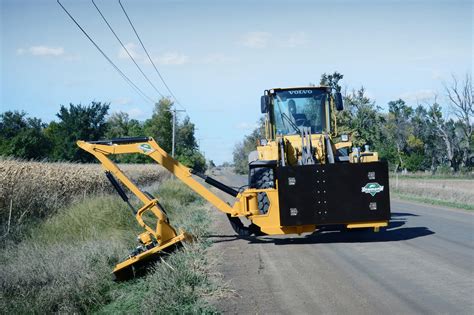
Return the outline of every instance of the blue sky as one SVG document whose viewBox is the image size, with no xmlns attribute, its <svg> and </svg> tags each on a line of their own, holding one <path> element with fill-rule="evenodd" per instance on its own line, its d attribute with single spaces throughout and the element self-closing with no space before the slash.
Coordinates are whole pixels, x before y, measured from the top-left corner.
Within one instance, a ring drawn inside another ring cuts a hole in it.
<svg viewBox="0 0 474 315">
<path fill-rule="evenodd" d="M 442 95 L 442 83 L 449 80 L 451 74 L 462 75 L 473 70 L 473 8 L 470 1 L 187 1 L 122 0 L 153 59 L 169 85 L 197 127 L 197 137 L 206 157 L 219 163 L 231 160 L 234 144 L 252 130 L 259 117 L 259 98 L 265 88 L 299 86 L 319 81 L 321 73 L 337 70 L 345 75 L 342 84 L 350 89 L 364 85 L 369 95 L 384 107 L 388 101 L 402 97 L 412 104 L 429 100 L 437 92 Z M 48 122 L 54 119 L 60 104 L 77 103 L 88 104 L 91 100 L 111 102 L 111 112 L 126 111 L 133 118 L 143 120 L 150 116 L 154 105 L 146 102 L 130 88 L 82 34 L 53 0 L 1 0 L 1 53 L 0 110 L 23 110 Z M 89 1 L 62 0 L 63 3 L 118 66 L 152 98 L 157 96 L 122 50 Z M 148 62 L 116 0 L 96 0 L 97 4 L 146 72 L 162 92 L 166 91 Z"/>
</svg>

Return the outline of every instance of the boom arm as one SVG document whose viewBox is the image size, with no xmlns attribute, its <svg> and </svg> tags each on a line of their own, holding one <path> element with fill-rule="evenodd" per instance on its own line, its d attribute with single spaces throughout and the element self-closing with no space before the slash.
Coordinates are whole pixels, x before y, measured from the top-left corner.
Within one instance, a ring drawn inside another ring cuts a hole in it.
<svg viewBox="0 0 474 315">
<path fill-rule="evenodd" d="M 77 141 L 79 147 L 92 154 L 100 161 L 105 169 L 110 172 L 122 182 L 134 194 L 145 204 L 152 202 L 152 199 L 140 190 L 119 168 L 114 162 L 109 159 L 109 155 L 136 153 L 144 154 L 148 156 L 164 167 L 193 190 L 221 211 L 232 216 L 248 216 L 258 213 L 258 207 L 256 204 L 256 191 L 248 189 L 241 193 L 237 192 L 231 188 L 211 178 L 195 172 L 174 159 L 165 152 L 156 142 L 153 138 L 145 137 L 140 137 L 136 138 L 126 138 L 88 142 L 84 141 Z M 236 197 L 236 202 L 232 207 L 216 195 L 193 178 L 191 174 L 195 174 L 205 179 L 206 182 Z"/>
<path fill-rule="evenodd" d="M 150 202 L 150 198 L 141 191 L 108 157 L 108 155 L 126 154 L 133 153 L 141 153 L 148 156 L 164 167 L 170 172 L 192 189 L 221 211 L 227 213 L 234 213 L 232 208 L 208 189 L 195 180 L 191 175 L 191 170 L 168 155 L 153 139 L 144 137 L 145 138 L 133 138 L 90 142 L 78 141 L 77 145 L 95 156 L 102 164 L 105 169 L 109 171 L 123 183 L 144 203 Z"/>
</svg>

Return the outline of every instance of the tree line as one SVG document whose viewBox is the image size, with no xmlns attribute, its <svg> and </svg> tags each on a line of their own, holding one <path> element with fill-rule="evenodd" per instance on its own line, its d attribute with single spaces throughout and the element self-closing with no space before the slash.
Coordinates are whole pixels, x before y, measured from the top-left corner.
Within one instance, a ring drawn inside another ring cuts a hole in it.
<svg viewBox="0 0 474 315">
<path fill-rule="evenodd" d="M 433 97 L 432 101 L 421 104 L 408 104 L 404 99 L 391 100 L 387 105 L 387 111 L 383 110 L 381 106 L 368 96 L 364 87 L 348 91 L 343 91 L 345 109 L 337 114 L 337 128 L 338 134 L 349 134 L 355 146 L 362 147 L 368 145 L 373 151 L 378 151 L 381 158 L 388 161 L 392 170 L 397 171 L 407 170 L 413 172 L 417 171 L 444 172 L 459 172 L 472 171 L 474 160 L 473 154 L 474 150 L 474 113 L 472 76 L 468 73 L 463 79 L 453 76 L 450 82 L 444 85 L 444 89 L 442 93 Z M 262 118 L 258 127 L 234 147 L 233 157 L 236 172 L 247 173 L 247 156 L 250 151 L 255 150 L 257 140 L 264 138 Z M 343 90 L 338 82 L 343 78 L 342 74 L 336 72 L 332 74 L 322 74 L 319 84 L 329 86 L 339 91 Z"/>
<path fill-rule="evenodd" d="M 124 112 L 116 112 L 109 115 L 110 103 L 93 102 L 88 105 L 80 105 L 71 104 L 67 106 L 61 105 L 59 111 L 56 115 L 58 119 L 49 123 L 44 123 L 40 118 L 30 117 L 23 111 L 7 111 L 0 114 L 0 156 L 9 156 L 24 159 L 29 159 L 53 161 L 70 161 L 86 163 L 95 162 L 94 157 L 76 146 L 76 140 L 95 140 L 125 137 L 152 136 L 166 152 L 171 152 L 172 142 L 172 110 L 173 102 L 167 98 L 162 98 L 155 106 L 151 117 L 143 121 L 132 119 Z M 206 171 L 206 161 L 199 149 L 195 136 L 195 126 L 187 115 L 183 120 L 177 122 L 176 133 L 175 155 L 178 160 L 187 166 L 200 171 Z M 114 157 L 117 162 L 126 163 L 146 163 L 152 161 L 139 153 Z"/>
</svg>

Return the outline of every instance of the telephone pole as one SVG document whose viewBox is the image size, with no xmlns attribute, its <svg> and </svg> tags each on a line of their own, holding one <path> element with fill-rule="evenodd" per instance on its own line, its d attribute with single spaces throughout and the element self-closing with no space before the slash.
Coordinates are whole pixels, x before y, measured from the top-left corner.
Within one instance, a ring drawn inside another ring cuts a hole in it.
<svg viewBox="0 0 474 315">
<path fill-rule="evenodd" d="M 172 110 L 171 108 L 170 110 L 172 114 L 172 156 L 174 159 L 175 155 L 175 146 L 176 128 L 176 123 L 177 119 L 176 118 L 177 112 L 185 112 L 185 110 L 177 110 L 175 106 Z"/>
</svg>

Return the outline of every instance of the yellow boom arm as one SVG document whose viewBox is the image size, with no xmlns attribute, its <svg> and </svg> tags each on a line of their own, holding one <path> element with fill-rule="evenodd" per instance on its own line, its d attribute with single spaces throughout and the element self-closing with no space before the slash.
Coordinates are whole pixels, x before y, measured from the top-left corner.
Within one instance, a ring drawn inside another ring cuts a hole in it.
<svg viewBox="0 0 474 315">
<path fill-rule="evenodd" d="M 192 177 L 191 170 L 171 157 L 155 142 L 153 138 L 145 137 L 141 138 L 130 138 L 88 142 L 79 140 L 76 145 L 95 156 L 101 163 L 106 172 L 110 172 L 114 177 L 108 176 L 114 184 L 115 177 L 121 182 L 144 204 L 135 214 L 136 220 L 147 231 L 138 237 L 143 246 L 143 250 L 117 266 L 113 272 L 117 275 L 121 271 L 148 257 L 187 238 L 186 232 L 180 231 L 179 235 L 171 225 L 165 213 L 156 198 L 152 198 L 140 190 L 120 169 L 109 157 L 111 155 L 140 153 L 148 156 L 164 167 L 197 193 L 221 211 L 232 217 L 239 216 L 250 216 L 258 213 L 257 198 L 257 190 L 248 189 L 244 192 L 238 194 L 233 208 Z M 147 212 L 151 212 L 157 219 L 156 227 L 151 227 L 144 222 L 143 215 Z"/>
<path fill-rule="evenodd" d="M 76 142 L 79 147 L 92 154 L 100 161 L 105 169 L 109 171 L 123 183 L 134 194 L 145 204 L 151 202 L 151 199 L 140 190 L 119 168 L 115 163 L 108 158 L 108 155 L 139 153 L 147 155 L 161 165 L 201 196 L 221 211 L 236 216 L 247 216 L 258 213 L 258 206 L 252 205 L 258 189 L 254 191 L 247 189 L 244 193 L 238 194 L 236 203 L 232 207 L 217 196 L 193 178 L 191 169 L 185 166 L 168 155 L 156 142 L 153 138 L 140 138 L 144 140 L 138 142 L 133 138 L 129 139 L 118 139 L 121 141 L 98 141 L 92 142 L 80 141 Z"/>
</svg>

